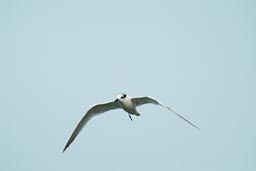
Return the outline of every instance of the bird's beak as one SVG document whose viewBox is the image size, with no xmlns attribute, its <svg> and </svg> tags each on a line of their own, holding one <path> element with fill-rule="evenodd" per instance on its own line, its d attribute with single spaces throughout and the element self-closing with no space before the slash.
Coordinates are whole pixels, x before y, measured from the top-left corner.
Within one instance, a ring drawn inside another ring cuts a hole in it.
<svg viewBox="0 0 256 171">
<path fill-rule="evenodd" d="M 114 103 L 118 102 L 118 99 L 115 99 Z"/>
</svg>

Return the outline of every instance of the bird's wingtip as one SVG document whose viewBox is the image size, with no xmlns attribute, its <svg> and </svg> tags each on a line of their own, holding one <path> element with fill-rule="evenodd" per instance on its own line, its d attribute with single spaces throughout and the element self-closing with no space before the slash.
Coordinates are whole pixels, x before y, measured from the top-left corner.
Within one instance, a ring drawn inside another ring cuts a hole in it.
<svg viewBox="0 0 256 171">
<path fill-rule="evenodd" d="M 169 110 L 173 112 L 178 116 L 184 120 L 185 120 L 186 122 L 193 126 L 193 127 L 200 131 L 200 128 L 196 126 L 197 126 L 185 118 L 181 115 L 175 111 L 174 110 L 167 106 L 164 106 L 165 107 Z M 163 105 L 162 105 L 163 106 Z"/>
<path fill-rule="evenodd" d="M 66 145 L 63 150 L 62 153 L 63 154 L 65 152 L 69 145 Z"/>
<path fill-rule="evenodd" d="M 193 124 L 194 128 L 196 128 L 199 132 L 200 130 L 200 128 L 194 125 Z"/>
</svg>

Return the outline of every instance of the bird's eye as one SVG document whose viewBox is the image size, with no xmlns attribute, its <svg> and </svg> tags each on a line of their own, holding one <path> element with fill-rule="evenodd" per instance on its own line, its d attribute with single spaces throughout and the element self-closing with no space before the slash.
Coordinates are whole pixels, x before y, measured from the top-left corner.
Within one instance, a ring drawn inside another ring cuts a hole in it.
<svg viewBox="0 0 256 171">
<path fill-rule="evenodd" d="M 126 94 L 122 94 L 124 95 L 120 98 L 123 98 L 121 99 L 126 98 Z"/>
</svg>

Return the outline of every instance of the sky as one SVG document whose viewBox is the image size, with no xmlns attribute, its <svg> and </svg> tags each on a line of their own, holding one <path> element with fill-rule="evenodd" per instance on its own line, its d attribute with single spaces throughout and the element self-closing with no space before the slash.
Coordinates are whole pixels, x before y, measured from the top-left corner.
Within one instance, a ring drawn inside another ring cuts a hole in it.
<svg viewBox="0 0 256 171">
<path fill-rule="evenodd" d="M 256 14 L 255 10 L 256 2 L 252 0 L 198 0 L 150 1 L 142 0 L 120 1 L 114 0 L 104 1 L 100 0 L 90 1 L 76 0 L 72 1 L 48 0 L 41 1 L 23 0 L 0 1 L 0 41 L 1 109 L 0 131 L 1 135 L 0 148 L 0 170 L 7 171 L 57 170 L 66 171 L 72 170 L 137 171 L 142 170 L 153 171 L 157 170 L 202 171 L 256 171 L 256 111 L 255 107 L 256 85 Z M 73 130 L 86 111 L 94 104 L 114 100 L 119 93 L 125 93 L 130 96 L 140 96 L 149 95 L 174 109 L 199 127 L 198 131 L 166 109 L 152 105 L 139 106 L 140 117 L 133 116 L 133 123 L 123 110 L 110 111 L 92 119 L 63 155 L 62 150 Z"/>
</svg>

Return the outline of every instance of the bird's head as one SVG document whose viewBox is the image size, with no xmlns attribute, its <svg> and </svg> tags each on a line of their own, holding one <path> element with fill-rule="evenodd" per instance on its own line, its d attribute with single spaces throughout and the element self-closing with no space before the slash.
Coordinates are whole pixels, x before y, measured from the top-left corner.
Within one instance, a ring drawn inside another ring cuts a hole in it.
<svg viewBox="0 0 256 171">
<path fill-rule="evenodd" d="M 125 94 L 121 94 L 117 95 L 117 96 L 114 102 L 117 102 L 121 100 L 126 98 L 128 96 Z"/>
</svg>

